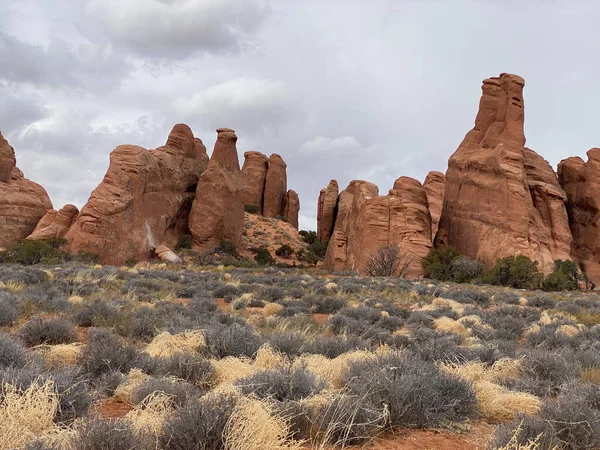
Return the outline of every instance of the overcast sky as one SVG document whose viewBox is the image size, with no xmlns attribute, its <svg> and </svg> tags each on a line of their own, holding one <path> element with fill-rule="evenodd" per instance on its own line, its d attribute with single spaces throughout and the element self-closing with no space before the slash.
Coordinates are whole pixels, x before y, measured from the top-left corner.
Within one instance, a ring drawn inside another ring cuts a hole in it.
<svg viewBox="0 0 600 450">
<path fill-rule="evenodd" d="M 46 187 L 56 209 L 69 202 L 81 207 L 107 170 L 110 152 L 119 144 L 128 143 L 153 148 L 163 145 L 173 124 L 186 122 L 212 152 L 218 127 L 230 127 L 237 131 L 240 163 L 246 150 L 281 154 L 288 165 L 288 186 L 299 192 L 301 203 L 301 228 L 315 229 L 317 193 L 334 177 L 343 189 L 352 178 L 373 181 L 385 195 L 399 176 L 412 176 L 422 181 L 429 170 L 446 171 L 447 159 L 473 125 L 477 109 L 482 79 L 507 71 L 525 77 L 526 143 L 554 165 L 569 155 L 581 155 L 600 142 L 597 106 L 600 99 L 600 1 L 471 0 L 71 0 L 0 0 L 0 130 L 16 149 L 18 165 L 27 177 Z"/>
</svg>

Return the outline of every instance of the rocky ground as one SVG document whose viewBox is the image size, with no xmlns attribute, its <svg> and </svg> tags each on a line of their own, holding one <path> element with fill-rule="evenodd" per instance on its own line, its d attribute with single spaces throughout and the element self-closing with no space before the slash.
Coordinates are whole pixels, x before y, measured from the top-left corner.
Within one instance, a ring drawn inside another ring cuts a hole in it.
<svg viewBox="0 0 600 450">
<path fill-rule="evenodd" d="M 493 287 L 326 274 L 312 269 L 244 269 L 220 266 L 171 268 L 148 265 L 135 268 L 72 265 L 31 267 L 0 265 L 0 449 L 157 449 L 190 449 L 204 443 L 206 449 L 369 448 L 373 449 L 596 448 L 600 445 L 600 304 L 596 293 L 575 292 L 550 294 Z"/>
</svg>

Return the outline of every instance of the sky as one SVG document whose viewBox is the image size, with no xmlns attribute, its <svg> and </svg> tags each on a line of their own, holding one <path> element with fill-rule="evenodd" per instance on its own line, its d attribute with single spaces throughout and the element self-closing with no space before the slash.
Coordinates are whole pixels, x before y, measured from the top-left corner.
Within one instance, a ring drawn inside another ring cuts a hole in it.
<svg viewBox="0 0 600 450">
<path fill-rule="evenodd" d="M 300 193 L 300 228 L 316 229 L 316 203 L 320 189 L 336 178 L 342 190 L 353 178 L 375 182 L 384 196 L 399 176 L 410 176 L 422 181 L 430 170 L 446 171 L 448 159 L 474 124 L 482 79 L 509 71 L 525 78 L 525 131 L 528 145 L 554 165 L 570 155 L 584 156 L 587 150 L 600 144 L 597 107 L 600 96 L 600 27 L 600 3 L 596 0 L 302 0 L 0 0 L 0 130 L 16 150 L 18 165 L 26 177 L 45 186 L 56 209 L 69 202 L 81 207 L 107 171 L 110 153 L 118 144 L 136 144 L 150 149 L 162 146 L 175 123 L 187 123 L 211 153 L 219 126 L 236 129 L 241 165 L 245 150 L 281 154 L 288 166 L 288 187 Z"/>
</svg>

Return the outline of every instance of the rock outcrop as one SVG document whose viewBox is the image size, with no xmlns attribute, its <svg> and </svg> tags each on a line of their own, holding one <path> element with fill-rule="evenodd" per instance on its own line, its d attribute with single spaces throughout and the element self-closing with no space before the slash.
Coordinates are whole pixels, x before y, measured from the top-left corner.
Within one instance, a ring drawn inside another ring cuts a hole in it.
<svg viewBox="0 0 600 450">
<path fill-rule="evenodd" d="M 430 171 L 427 175 L 424 181 L 423 186 L 426 192 L 432 220 L 432 240 L 434 239 L 437 232 L 439 220 L 441 215 L 445 185 L 445 176 L 442 172 L 434 171 Z"/>
<path fill-rule="evenodd" d="M 180 263 L 182 262 L 178 255 L 176 254 L 166 246 L 162 244 L 155 248 L 155 252 L 159 259 L 164 262 L 169 263 Z"/>
<path fill-rule="evenodd" d="M 24 178 L 23 173 L 16 166 L 16 159 L 14 150 L 0 133 L 0 248 L 5 248 L 15 241 L 25 238 L 33 232 L 41 218 L 53 207 L 48 195 L 44 188 L 36 183 Z"/>
<path fill-rule="evenodd" d="M 136 258 L 141 261 L 152 257 L 154 249 L 161 243 L 173 247 L 180 236 L 188 231 L 188 219 L 200 175 L 206 167 L 208 158 L 202 140 L 195 138 L 188 125 L 178 124 L 172 130 L 165 145 L 150 151 L 136 145 L 120 145 L 110 154 L 110 165 L 104 179 L 93 192 L 66 236 L 69 241 L 69 249 L 73 254 L 82 251 L 99 254 L 104 264 L 123 264 L 127 258 Z"/>
<path fill-rule="evenodd" d="M 331 180 L 326 189 L 321 189 L 318 200 L 317 223 L 317 238 L 323 243 L 330 240 L 337 212 L 337 208 L 339 192 L 339 187 L 336 180 Z"/>
<path fill-rule="evenodd" d="M 284 211 L 285 201 L 287 190 L 287 177 L 286 170 L 287 166 L 279 154 L 272 154 L 269 158 L 269 165 L 265 181 L 263 211 L 263 216 L 273 218 L 279 216 L 284 216 Z"/>
<path fill-rule="evenodd" d="M 419 181 L 407 177 L 402 177 L 397 180 L 387 196 L 379 196 L 377 185 L 364 181 L 352 181 L 346 190 L 340 193 L 337 204 L 337 215 L 323 265 L 329 270 L 351 270 L 364 274 L 369 260 L 379 249 L 389 246 L 399 246 L 402 257 L 402 263 L 407 265 L 404 275 L 411 277 L 422 275 L 423 271 L 421 260 L 431 249 L 431 216 L 428 208 L 427 194 Z"/>
<path fill-rule="evenodd" d="M 474 127 L 466 136 L 456 151 L 449 159 L 442 210 L 436 241 L 436 245 L 451 245 L 465 255 L 480 259 L 489 266 L 501 257 L 522 254 L 540 262 L 540 270 L 547 272 L 551 270 L 555 259 L 568 259 L 571 240 L 570 234 L 566 233 L 568 221 L 564 202 L 566 198 L 550 166 L 533 151 L 525 149 L 523 88 L 524 80 L 517 75 L 503 74 L 499 77 L 484 80 L 479 108 Z"/>
<path fill-rule="evenodd" d="M 58 238 L 62 238 L 66 235 L 76 218 L 79 212 L 78 207 L 68 204 L 59 210 L 60 211 L 52 210 L 48 211 L 39 222 L 32 234 L 30 234 L 26 239 L 39 240 L 46 240 Z"/>
<path fill-rule="evenodd" d="M 558 166 L 558 174 L 560 183 L 567 195 L 567 207 L 573 240 L 573 256 L 580 264 L 588 277 L 596 286 L 600 285 L 600 226 L 600 166 L 600 148 L 594 148 L 587 152 L 588 159 L 587 163 L 578 157 L 570 157 L 560 162 Z"/>
<path fill-rule="evenodd" d="M 236 146 L 237 137 L 233 129 L 221 128 L 217 130 L 218 135 L 212 155 L 206 169 L 202 174 L 197 184 L 196 194 L 189 220 L 189 228 L 196 247 L 202 251 L 211 250 L 217 246 L 221 240 L 229 241 L 237 247 L 241 244 L 242 232 L 244 224 L 244 195 L 242 175 L 240 168 Z"/>
<path fill-rule="evenodd" d="M 294 226 L 294 228 L 299 229 L 299 218 L 300 202 L 298 194 L 293 190 L 288 190 L 286 196 L 285 201 L 284 212 L 283 214 L 287 222 Z"/>
<path fill-rule="evenodd" d="M 259 209 L 259 214 L 263 214 L 263 206 L 265 187 L 265 183 L 269 166 L 269 158 L 260 152 L 252 151 L 244 153 L 244 162 L 242 170 L 244 201 L 244 205 L 254 205 Z"/>
</svg>

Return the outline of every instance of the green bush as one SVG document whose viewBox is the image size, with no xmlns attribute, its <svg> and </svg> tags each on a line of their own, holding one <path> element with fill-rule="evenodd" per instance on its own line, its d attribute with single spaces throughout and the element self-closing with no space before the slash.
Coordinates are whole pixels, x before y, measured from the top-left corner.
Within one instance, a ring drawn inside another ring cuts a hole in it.
<svg viewBox="0 0 600 450">
<path fill-rule="evenodd" d="M 133 257 L 131 257 L 126 259 L 125 264 L 128 267 L 134 267 L 138 262 L 137 258 Z"/>
<path fill-rule="evenodd" d="M 451 247 L 444 247 L 442 248 L 432 248 L 423 260 L 423 265 L 426 277 L 442 281 L 450 281 L 453 279 L 452 268 L 454 260 L 461 256 L 455 248 Z"/>
<path fill-rule="evenodd" d="M 235 244 L 229 241 L 223 240 L 221 240 L 219 246 L 216 250 L 218 253 L 222 253 L 226 255 L 234 256 L 238 256 L 238 255 Z"/>
<path fill-rule="evenodd" d="M 299 234 L 304 242 L 310 245 L 317 241 L 317 233 L 314 231 L 301 230 L 300 229 Z"/>
<path fill-rule="evenodd" d="M 49 242 L 41 240 L 29 240 L 25 239 L 14 243 L 4 252 L 0 258 L 3 262 L 30 265 L 42 263 L 47 264 L 57 264 L 65 259 L 66 253 L 55 247 Z M 52 243 L 56 246 L 56 241 Z"/>
<path fill-rule="evenodd" d="M 280 256 L 284 258 L 290 258 L 294 253 L 294 249 L 290 246 L 286 244 L 284 244 L 278 248 L 275 253 L 278 256 Z"/>
<path fill-rule="evenodd" d="M 194 244 L 192 238 L 192 236 L 188 234 L 184 234 L 179 237 L 176 247 L 177 250 L 188 249 L 192 249 Z"/>
<path fill-rule="evenodd" d="M 267 266 L 271 266 L 276 264 L 276 262 L 270 253 L 267 247 L 261 245 L 261 247 L 249 249 L 255 254 L 255 261 L 260 265 Z"/>
<path fill-rule="evenodd" d="M 244 207 L 245 212 L 252 214 L 260 214 L 260 208 L 258 205 L 250 204 L 245 204 Z"/>
<path fill-rule="evenodd" d="M 277 215 L 275 218 L 276 220 L 285 221 L 283 222 L 288 222 L 287 218 L 286 217 L 281 215 Z"/>
<path fill-rule="evenodd" d="M 503 258 L 497 260 L 494 267 L 483 277 L 483 281 L 489 284 L 499 285 L 521 289 L 534 289 L 539 287 L 543 275 L 538 272 L 538 263 L 523 255 L 511 256 Z"/>
<path fill-rule="evenodd" d="M 553 271 L 544 278 L 541 285 L 542 290 L 547 291 L 554 291 L 577 290 L 579 287 L 579 281 L 585 281 L 585 276 L 580 272 L 579 268 L 575 262 L 568 260 L 555 260 Z"/>
</svg>

